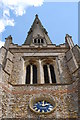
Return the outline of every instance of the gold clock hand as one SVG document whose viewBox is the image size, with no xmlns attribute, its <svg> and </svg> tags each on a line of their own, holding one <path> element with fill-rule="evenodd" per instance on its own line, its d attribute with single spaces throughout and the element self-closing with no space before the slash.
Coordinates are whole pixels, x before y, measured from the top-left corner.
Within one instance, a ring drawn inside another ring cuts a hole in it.
<svg viewBox="0 0 80 120">
<path fill-rule="evenodd" d="M 44 101 L 42 101 L 42 106 L 45 106 Z"/>
</svg>

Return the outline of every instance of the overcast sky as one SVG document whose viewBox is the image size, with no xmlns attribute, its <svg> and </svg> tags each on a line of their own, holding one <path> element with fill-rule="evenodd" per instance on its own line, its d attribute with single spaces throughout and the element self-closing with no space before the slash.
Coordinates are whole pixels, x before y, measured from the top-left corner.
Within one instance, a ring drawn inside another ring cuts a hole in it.
<svg viewBox="0 0 80 120">
<path fill-rule="evenodd" d="M 0 36 L 0 46 L 4 43 L 5 39 L 8 35 L 12 35 L 13 39 L 13 42 L 19 44 L 19 45 L 23 44 L 27 36 L 27 32 L 28 32 L 35 18 L 35 14 L 39 14 L 38 15 L 41 21 L 43 26 L 45 27 L 48 32 L 48 34 L 53 44 L 61 44 L 65 42 L 65 36 L 67 33 L 71 35 L 75 44 L 78 44 L 78 3 L 77 1 L 79 0 L 70 0 L 66 2 L 66 0 L 62 0 L 63 2 L 58 2 L 61 1 L 61 0 L 57 0 L 57 2 L 54 1 L 56 0 L 14 0 L 0 0 Z M 52 2 L 49 2 L 50 1 Z"/>
</svg>

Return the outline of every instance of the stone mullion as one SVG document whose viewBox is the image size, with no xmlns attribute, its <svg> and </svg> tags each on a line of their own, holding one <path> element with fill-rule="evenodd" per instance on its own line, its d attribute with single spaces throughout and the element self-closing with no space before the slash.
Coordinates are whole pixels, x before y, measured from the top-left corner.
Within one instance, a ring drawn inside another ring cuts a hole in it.
<svg viewBox="0 0 80 120">
<path fill-rule="evenodd" d="M 40 38 L 40 42 L 41 44 L 41 40 Z"/>
<path fill-rule="evenodd" d="M 38 39 L 36 39 L 36 43 L 38 43 Z"/>
<path fill-rule="evenodd" d="M 40 74 L 39 72 L 40 76 L 39 74 L 40 82 L 42 84 L 44 84 L 44 77 L 43 73 L 44 75 L 43 68 L 43 67 L 41 63 L 41 60 L 39 60 L 39 70 Z"/>
<path fill-rule="evenodd" d="M 33 67 L 34 66 L 30 65 L 30 69 L 31 67 L 30 72 L 30 84 L 33 84 Z"/>
</svg>

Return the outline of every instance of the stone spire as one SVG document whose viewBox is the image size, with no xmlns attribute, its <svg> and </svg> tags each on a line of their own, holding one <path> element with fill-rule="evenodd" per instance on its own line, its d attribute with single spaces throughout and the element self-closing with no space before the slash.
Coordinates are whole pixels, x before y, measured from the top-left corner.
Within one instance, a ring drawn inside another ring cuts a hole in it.
<svg viewBox="0 0 80 120">
<path fill-rule="evenodd" d="M 39 19 L 37 13 L 35 16 L 35 19 L 29 31 L 26 39 L 24 43 L 25 44 L 30 45 L 34 43 L 34 39 L 38 39 L 37 40 L 39 39 L 37 38 L 42 39 L 44 40 L 44 44 L 48 45 L 46 44 L 52 44 L 48 36 L 48 34 L 46 30 L 42 25 Z"/>
</svg>

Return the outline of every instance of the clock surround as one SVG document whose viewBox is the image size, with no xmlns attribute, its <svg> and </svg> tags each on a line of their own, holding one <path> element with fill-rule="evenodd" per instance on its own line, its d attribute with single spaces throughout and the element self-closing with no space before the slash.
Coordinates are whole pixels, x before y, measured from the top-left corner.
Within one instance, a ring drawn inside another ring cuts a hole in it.
<svg viewBox="0 0 80 120">
<path fill-rule="evenodd" d="M 45 95 L 41 95 L 37 96 L 34 96 L 30 99 L 29 103 L 29 107 L 31 111 L 37 114 L 48 114 L 53 112 L 56 108 L 56 103 L 53 98 L 53 97 Z"/>
</svg>

